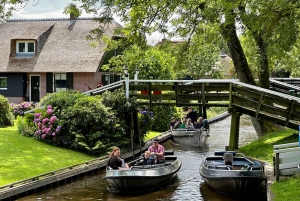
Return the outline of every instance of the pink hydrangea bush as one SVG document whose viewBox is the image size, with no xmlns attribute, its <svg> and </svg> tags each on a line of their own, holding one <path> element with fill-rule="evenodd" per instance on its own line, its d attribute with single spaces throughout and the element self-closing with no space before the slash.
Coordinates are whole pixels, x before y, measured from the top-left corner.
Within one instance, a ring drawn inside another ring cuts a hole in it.
<svg viewBox="0 0 300 201">
<path fill-rule="evenodd" d="M 43 115 L 40 113 L 36 113 L 34 117 L 34 123 L 36 124 L 37 128 L 35 135 L 39 138 L 43 139 L 50 138 L 55 138 L 55 137 L 61 130 L 61 126 L 57 125 L 59 124 L 59 121 L 57 117 L 54 113 L 51 105 L 48 105 L 46 109 L 46 113 Z"/>
<path fill-rule="evenodd" d="M 24 116 L 24 112 L 27 111 L 28 111 L 35 108 L 35 104 L 32 102 L 23 102 L 19 104 L 17 104 L 11 103 L 10 106 L 12 110 L 13 114 L 15 117 L 20 116 Z"/>
</svg>

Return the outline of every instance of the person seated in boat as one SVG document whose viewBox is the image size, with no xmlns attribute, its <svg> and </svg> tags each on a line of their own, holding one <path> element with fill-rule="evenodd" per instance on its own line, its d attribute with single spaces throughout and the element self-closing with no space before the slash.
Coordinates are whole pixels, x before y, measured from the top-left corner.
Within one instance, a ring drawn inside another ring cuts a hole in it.
<svg viewBox="0 0 300 201">
<path fill-rule="evenodd" d="M 176 122 L 173 129 L 181 128 L 180 127 L 181 123 L 182 125 L 181 118 L 177 118 Z"/>
<path fill-rule="evenodd" d="M 175 119 L 176 121 L 175 117 L 172 117 L 171 120 L 170 126 L 170 130 L 171 132 L 174 128 L 176 122 Z"/>
<path fill-rule="evenodd" d="M 151 157 L 151 155 L 150 151 L 145 151 L 143 160 L 142 160 L 138 162 L 137 161 L 137 165 L 142 165 L 140 164 L 145 165 L 150 165 L 154 164 L 154 159 L 155 158 Z"/>
<path fill-rule="evenodd" d="M 203 121 L 203 125 L 201 129 L 204 130 L 209 130 L 209 124 L 207 119 L 204 119 Z"/>
<path fill-rule="evenodd" d="M 158 138 L 157 140 L 156 138 L 152 140 L 152 144 L 153 143 L 148 149 L 148 150 L 151 154 L 151 156 L 153 155 L 157 156 L 157 163 L 164 163 L 165 161 L 164 151 L 164 147 L 158 143 Z"/>
<path fill-rule="evenodd" d="M 201 117 L 199 117 L 198 121 L 195 127 L 197 129 L 201 129 L 203 125 L 203 118 Z"/>
<path fill-rule="evenodd" d="M 193 129 L 194 128 L 194 124 L 193 124 L 191 119 L 189 119 L 191 118 L 187 119 L 187 122 L 185 126 L 186 126 L 186 129 Z"/>
<path fill-rule="evenodd" d="M 185 129 L 186 127 L 186 125 L 187 121 L 185 120 L 183 120 L 183 122 L 180 126 L 181 129 Z"/>
<path fill-rule="evenodd" d="M 116 147 L 115 147 L 111 153 L 109 155 L 108 166 L 115 170 L 128 170 L 129 168 L 128 164 L 123 161 L 125 160 L 120 157 L 120 148 Z"/>
</svg>

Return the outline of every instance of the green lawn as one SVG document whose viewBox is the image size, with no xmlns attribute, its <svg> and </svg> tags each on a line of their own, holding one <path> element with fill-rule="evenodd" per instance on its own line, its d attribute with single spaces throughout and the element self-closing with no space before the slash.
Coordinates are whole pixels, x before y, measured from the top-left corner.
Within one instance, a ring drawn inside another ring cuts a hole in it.
<svg viewBox="0 0 300 201">
<path fill-rule="evenodd" d="M 90 156 L 77 152 L 61 148 L 55 147 L 33 139 L 28 137 L 24 137 L 18 134 L 17 125 L 12 127 L 4 128 L 0 128 L 0 138 L 1 136 L 0 145 L 0 186 L 1 186 L 45 173 L 63 168 L 69 166 L 77 164 L 93 159 L 94 157 Z"/>
<path fill-rule="evenodd" d="M 147 141 L 161 134 L 163 132 L 153 131 L 148 131 L 150 132 L 146 135 L 145 140 L 146 141 Z"/>
<path fill-rule="evenodd" d="M 292 143 L 298 141 L 298 134 L 292 134 L 297 131 L 290 129 L 285 130 L 271 133 L 260 138 L 260 139 L 240 148 L 240 151 L 249 157 L 258 159 L 266 161 L 273 165 L 272 158 L 274 154 L 273 151 L 273 145 L 278 144 Z M 271 186 L 271 190 L 274 194 L 274 201 L 300 201 L 300 193 L 299 189 L 300 175 L 298 176 L 288 177 L 280 180 L 276 182 Z"/>
</svg>

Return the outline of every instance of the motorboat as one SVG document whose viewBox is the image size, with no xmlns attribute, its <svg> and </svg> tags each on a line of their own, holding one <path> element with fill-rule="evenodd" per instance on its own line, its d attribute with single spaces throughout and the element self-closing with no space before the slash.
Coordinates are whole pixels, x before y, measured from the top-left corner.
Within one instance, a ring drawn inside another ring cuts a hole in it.
<svg viewBox="0 0 300 201">
<path fill-rule="evenodd" d="M 181 161 L 177 157 L 172 150 L 165 150 L 165 162 L 160 164 L 144 165 L 137 165 L 137 162 L 142 159 L 139 158 L 128 163 L 131 168 L 128 170 L 114 170 L 109 167 L 106 168 L 106 174 L 103 179 L 107 180 L 109 184 L 109 190 L 118 193 L 133 194 L 140 193 L 148 191 L 152 191 L 156 189 L 164 186 L 171 182 L 177 174 L 177 172 L 181 167 Z"/>
<path fill-rule="evenodd" d="M 203 129 L 185 129 L 179 128 L 181 129 L 174 129 L 171 134 L 172 138 L 172 140 L 176 143 L 185 145 L 201 147 L 206 145 L 207 137 L 208 139 L 209 135 L 210 129 L 205 130 Z"/>
<path fill-rule="evenodd" d="M 214 189 L 222 193 L 237 196 L 241 196 L 252 195 L 256 193 L 266 194 L 266 188 L 267 178 L 264 169 L 264 165 L 257 161 L 253 161 L 247 158 L 246 158 L 244 154 L 231 151 L 217 151 L 212 153 L 208 153 L 205 159 L 200 167 L 200 174 L 207 184 Z"/>
</svg>

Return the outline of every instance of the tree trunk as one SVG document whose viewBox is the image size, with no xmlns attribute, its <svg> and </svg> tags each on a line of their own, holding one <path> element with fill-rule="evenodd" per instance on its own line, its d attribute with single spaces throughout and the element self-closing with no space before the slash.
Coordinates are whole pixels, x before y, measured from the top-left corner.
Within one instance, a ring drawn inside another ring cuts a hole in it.
<svg viewBox="0 0 300 201">
<path fill-rule="evenodd" d="M 239 80 L 242 82 L 254 85 L 257 85 L 250 69 L 245 55 L 239 39 L 236 32 L 236 27 L 234 21 L 231 23 L 226 23 L 226 25 L 221 27 L 222 29 L 222 36 L 226 39 L 229 50 L 231 54 L 235 69 L 238 75 Z M 266 52 L 266 46 L 263 45 L 263 40 L 261 41 L 262 47 L 261 52 L 263 56 L 262 57 L 260 67 L 260 82 L 261 86 L 265 88 L 269 88 L 269 77 L 268 62 Z M 275 127 L 267 122 L 262 121 L 258 120 L 254 117 L 251 117 L 251 120 L 254 127 L 258 136 L 261 136 Z"/>
<path fill-rule="evenodd" d="M 228 23 L 224 26 L 220 27 L 222 28 L 222 34 L 226 41 L 234 64 L 235 69 L 238 75 L 239 80 L 242 82 L 254 85 L 256 85 L 254 78 L 250 69 L 245 55 L 239 39 L 236 32 L 236 28 L 234 22 L 234 20 L 232 23 Z"/>
</svg>

